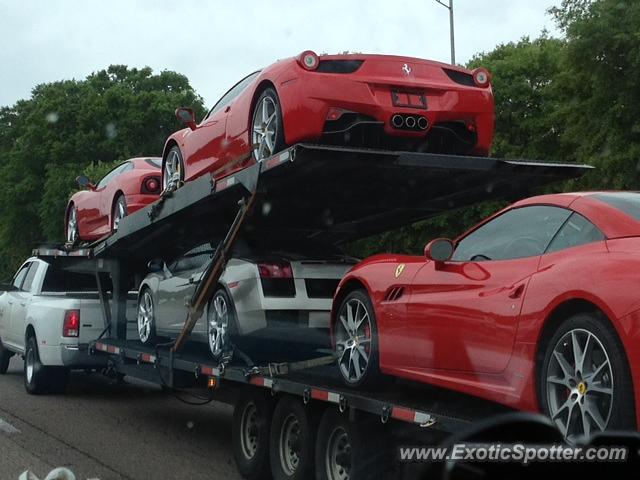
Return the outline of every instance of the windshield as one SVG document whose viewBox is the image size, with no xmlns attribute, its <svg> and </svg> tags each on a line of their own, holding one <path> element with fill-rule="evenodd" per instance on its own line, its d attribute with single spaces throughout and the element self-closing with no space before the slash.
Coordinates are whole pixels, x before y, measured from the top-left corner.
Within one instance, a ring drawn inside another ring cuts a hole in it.
<svg viewBox="0 0 640 480">
<path fill-rule="evenodd" d="M 640 460 L 640 211 L 640 0 L 431 0 L 174 2 L 43 0 L 0 3 L 0 235 L 0 479 L 309 479 L 313 480 L 622 477 Z"/>
</svg>

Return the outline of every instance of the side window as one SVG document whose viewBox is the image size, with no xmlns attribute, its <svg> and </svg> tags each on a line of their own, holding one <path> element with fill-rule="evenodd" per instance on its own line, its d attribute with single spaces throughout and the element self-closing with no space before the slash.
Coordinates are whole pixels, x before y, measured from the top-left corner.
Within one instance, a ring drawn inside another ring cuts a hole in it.
<svg viewBox="0 0 640 480">
<path fill-rule="evenodd" d="M 468 235 L 460 241 L 453 255 L 453 261 L 459 261 L 506 260 L 540 255 L 544 252 L 556 233 L 571 214 L 572 212 L 562 208 L 547 206 L 529 206 L 510 210 L 492 220 Z"/>
<path fill-rule="evenodd" d="M 39 262 L 32 262 L 27 273 L 21 289 L 26 292 L 30 292 L 33 285 L 33 281 L 35 277 L 39 267 Z"/>
<path fill-rule="evenodd" d="M 31 261 L 30 263 L 25 264 L 16 274 L 12 283 L 14 287 L 18 288 L 16 289 L 21 289 L 24 280 L 27 274 L 30 264 L 31 266 Z"/>
<path fill-rule="evenodd" d="M 605 238 L 598 228 L 580 214 L 573 213 L 557 233 L 548 247 L 546 253 L 553 252 L 577 246 L 604 240 Z"/>
<path fill-rule="evenodd" d="M 219 100 L 209 112 L 206 117 L 207 119 L 213 114 L 230 103 L 252 82 L 260 72 L 259 71 L 251 74 L 243 79 L 239 82 L 233 87 Z"/>
<path fill-rule="evenodd" d="M 117 176 L 127 170 L 133 169 L 133 165 L 131 162 L 127 162 L 122 164 L 112 170 L 103 177 L 98 184 L 96 188 L 100 189 L 104 187 Z"/>
<path fill-rule="evenodd" d="M 203 268 L 209 259 L 210 260 L 214 252 L 210 244 L 206 243 L 198 246 L 190 250 L 171 264 L 170 264 L 169 269 L 173 272 L 179 272 Z"/>
</svg>

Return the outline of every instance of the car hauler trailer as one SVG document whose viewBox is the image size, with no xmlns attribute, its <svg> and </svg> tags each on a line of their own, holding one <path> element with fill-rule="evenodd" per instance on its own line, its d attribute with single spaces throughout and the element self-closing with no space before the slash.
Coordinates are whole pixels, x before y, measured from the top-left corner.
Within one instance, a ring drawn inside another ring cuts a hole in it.
<svg viewBox="0 0 640 480">
<path fill-rule="evenodd" d="M 533 188 L 558 180 L 578 177 L 591 167 L 582 165 L 504 160 L 489 158 L 345 148 L 298 144 L 260 163 L 217 181 L 208 174 L 165 194 L 159 201 L 121 220 L 117 233 L 92 244 L 73 248 L 54 246 L 35 249 L 34 254 L 64 270 L 95 274 L 103 308 L 105 331 L 91 346 L 92 354 L 108 356 L 111 371 L 174 389 L 201 388 L 210 398 L 234 404 L 233 447 L 238 468 L 245 478 L 324 478 L 339 479 L 382 478 L 392 463 L 389 438 L 416 438 L 424 441 L 463 430 L 478 419 L 504 412 L 505 408 L 443 390 L 399 381 L 371 392 L 343 388 L 332 364 L 336 358 L 327 350 L 296 347 L 286 342 L 254 340 L 215 362 L 203 345 L 188 341 L 190 330 L 210 299 L 237 237 L 243 232 L 278 233 L 339 243 L 354 240 L 492 198 L 516 199 L 528 195 Z M 151 348 L 127 337 L 126 298 L 128 290 L 139 283 L 151 259 L 170 257 L 211 238 L 223 238 L 185 311 L 185 326 L 178 340 Z M 112 293 L 107 292 L 105 274 L 111 277 Z"/>
</svg>

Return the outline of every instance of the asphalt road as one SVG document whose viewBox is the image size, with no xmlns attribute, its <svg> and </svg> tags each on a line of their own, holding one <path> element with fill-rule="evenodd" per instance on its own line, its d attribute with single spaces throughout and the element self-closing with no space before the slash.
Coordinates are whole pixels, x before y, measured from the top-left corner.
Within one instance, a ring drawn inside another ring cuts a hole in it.
<svg viewBox="0 0 640 480">
<path fill-rule="evenodd" d="M 34 396 L 26 394 L 23 384 L 21 359 L 13 357 L 8 374 L 0 377 L 0 480 L 17 480 L 21 473 L 29 469 L 42 480 L 55 467 L 65 467 L 73 471 L 78 480 L 93 479 L 184 479 L 231 480 L 240 478 L 235 468 L 230 447 L 232 407 L 214 402 L 204 406 L 188 406 L 157 387 L 131 381 L 121 386 L 100 375 L 72 374 L 66 395 Z"/>
</svg>

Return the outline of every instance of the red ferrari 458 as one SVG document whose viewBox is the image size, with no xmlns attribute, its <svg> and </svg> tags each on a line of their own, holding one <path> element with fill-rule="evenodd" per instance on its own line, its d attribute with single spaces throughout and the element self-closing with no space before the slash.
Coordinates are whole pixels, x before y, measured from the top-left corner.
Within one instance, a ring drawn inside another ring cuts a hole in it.
<svg viewBox="0 0 640 480">
<path fill-rule="evenodd" d="M 361 146 L 485 156 L 489 154 L 493 134 L 494 116 L 493 96 L 488 72 L 481 67 L 472 71 L 455 66 L 421 59 L 395 56 L 353 54 L 318 56 L 309 50 L 294 58 L 285 59 L 245 77 L 227 92 L 198 125 L 191 108 L 179 108 L 175 113 L 188 127 L 170 136 L 165 145 L 163 156 L 163 185 L 191 180 L 207 172 L 212 172 L 218 179 L 274 154 L 289 145 L 304 141 L 342 145 Z"/>
<path fill-rule="evenodd" d="M 130 159 L 116 167 L 104 176 L 97 184 L 93 184 L 87 177 L 81 176 L 77 178 L 79 185 L 87 190 L 76 192 L 70 199 L 65 214 L 65 235 L 68 243 L 73 244 L 79 241 L 92 241 L 113 233 L 118 227 L 119 221 L 125 216 L 149 204 L 158 199 L 161 189 L 161 157 Z"/>
<path fill-rule="evenodd" d="M 437 239 L 425 246 L 425 257 L 382 254 L 362 261 L 342 280 L 335 295 L 332 316 L 332 338 L 340 357 L 338 366 L 345 383 L 356 387 L 378 381 L 381 373 L 460 391 L 524 410 L 548 413 L 569 439 L 605 429 L 635 429 L 639 422 L 640 372 L 640 278 L 640 193 L 592 192 L 540 196 L 520 201 L 485 220 L 455 241 Z"/>
</svg>

